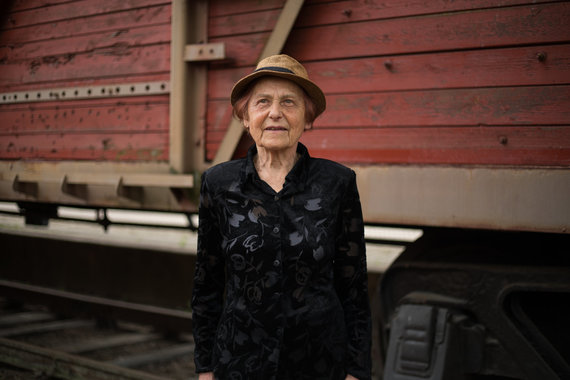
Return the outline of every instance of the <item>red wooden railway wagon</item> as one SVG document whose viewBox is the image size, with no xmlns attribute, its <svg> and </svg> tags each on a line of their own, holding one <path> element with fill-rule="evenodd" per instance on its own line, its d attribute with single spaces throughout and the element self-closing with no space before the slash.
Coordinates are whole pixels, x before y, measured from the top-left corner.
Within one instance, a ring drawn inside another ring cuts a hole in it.
<svg viewBox="0 0 570 380">
<path fill-rule="evenodd" d="M 51 210 L 59 205 L 196 212 L 195 190 L 200 173 L 212 164 L 242 155 L 250 142 L 232 116 L 228 98 L 232 83 L 253 69 L 259 58 L 282 51 L 300 60 L 327 96 L 327 110 L 302 138 L 312 155 L 340 161 L 356 169 L 366 223 L 422 227 L 424 233 L 385 274 L 379 297 L 383 309 L 380 324 L 387 379 L 507 377 L 553 379 L 569 376 L 568 349 L 557 337 L 570 334 L 567 326 L 570 285 L 567 238 L 570 225 L 570 3 L 566 1 L 492 0 L 345 1 L 251 0 L 217 1 L 14 0 L 2 2 L 0 18 L 0 200 L 20 202 L 28 210 Z"/>
</svg>

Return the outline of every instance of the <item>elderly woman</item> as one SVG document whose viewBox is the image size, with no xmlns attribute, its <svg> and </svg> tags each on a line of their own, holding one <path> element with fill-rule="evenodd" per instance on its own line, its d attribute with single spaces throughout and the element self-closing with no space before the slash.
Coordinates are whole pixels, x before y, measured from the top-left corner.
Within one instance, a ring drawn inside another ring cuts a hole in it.
<svg viewBox="0 0 570 380">
<path fill-rule="evenodd" d="M 262 60 L 255 71 L 235 84 L 230 98 L 235 113 L 255 142 L 245 158 L 224 163 L 207 170 L 202 177 L 199 217 L 198 253 L 192 301 L 195 346 L 195 365 L 200 379 L 361 379 L 370 379 L 371 328 L 362 215 L 354 171 L 330 160 L 312 158 L 299 140 L 305 130 L 310 129 L 315 118 L 324 111 L 326 105 L 323 93 L 309 78 L 303 66 L 289 56 L 277 55 Z"/>
</svg>

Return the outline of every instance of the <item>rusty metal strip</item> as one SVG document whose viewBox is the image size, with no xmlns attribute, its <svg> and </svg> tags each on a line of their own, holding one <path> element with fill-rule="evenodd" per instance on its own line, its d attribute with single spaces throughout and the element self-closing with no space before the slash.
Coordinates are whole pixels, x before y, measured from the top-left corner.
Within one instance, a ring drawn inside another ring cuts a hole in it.
<svg viewBox="0 0 570 380">
<path fill-rule="evenodd" d="M 211 61 L 222 60 L 226 58 L 225 51 L 225 43 L 203 43 L 201 44 L 190 44 L 185 47 L 184 58 L 185 62 L 204 62 Z"/>
<path fill-rule="evenodd" d="M 86 86 L 42 89 L 2 93 L 0 95 L 0 104 L 26 103 L 35 102 L 60 101 L 97 98 L 108 98 L 138 96 L 168 94 L 170 91 L 170 85 L 168 81 L 157 81 L 153 82 L 125 83 L 93 86 Z"/>
<path fill-rule="evenodd" d="M 20 368 L 40 372 L 51 378 L 65 379 L 120 380 L 165 380 L 165 378 L 130 369 L 122 368 L 117 366 L 88 359 L 53 350 L 32 345 L 3 338 L 0 338 L 0 362 Z"/>
<path fill-rule="evenodd" d="M 268 56 L 280 53 L 299 13 L 303 4 L 304 0 L 287 0 L 281 13 L 274 29 L 266 43 L 264 48 L 257 62 Z M 213 164 L 217 164 L 229 160 L 232 156 L 239 142 L 244 130 L 241 122 L 233 118 L 216 154 Z"/>
</svg>

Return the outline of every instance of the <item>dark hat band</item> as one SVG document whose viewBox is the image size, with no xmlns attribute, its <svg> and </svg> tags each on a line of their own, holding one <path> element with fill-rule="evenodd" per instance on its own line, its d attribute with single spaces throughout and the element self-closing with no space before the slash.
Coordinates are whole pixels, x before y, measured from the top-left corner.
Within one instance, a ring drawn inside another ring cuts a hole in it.
<svg viewBox="0 0 570 380">
<path fill-rule="evenodd" d="M 266 66 L 268 67 L 263 67 L 255 70 L 254 73 L 259 71 L 264 70 L 274 71 L 286 73 L 295 74 L 294 72 L 286 68 L 280 67 L 270 66 Z"/>
</svg>

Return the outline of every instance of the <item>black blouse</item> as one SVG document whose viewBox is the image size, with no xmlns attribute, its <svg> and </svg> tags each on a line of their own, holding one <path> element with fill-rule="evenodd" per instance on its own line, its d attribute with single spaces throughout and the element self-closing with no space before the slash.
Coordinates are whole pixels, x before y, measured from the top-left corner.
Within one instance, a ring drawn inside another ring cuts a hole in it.
<svg viewBox="0 0 570 380">
<path fill-rule="evenodd" d="M 224 163 L 207 170 L 202 176 L 199 218 L 198 253 L 192 301 L 196 372 L 214 371 L 217 379 L 344 379 L 347 372 L 361 380 L 370 379 L 371 327 L 362 214 L 354 170 L 328 160 L 311 158 L 306 148 L 299 142 L 297 150 L 302 156 L 287 176 L 283 189 L 278 193 L 259 178 L 253 164 L 256 147 L 250 148 L 247 158 Z"/>
</svg>

